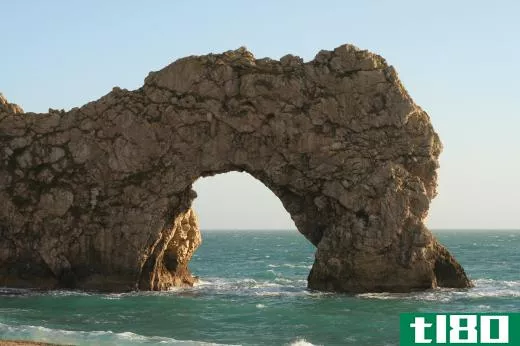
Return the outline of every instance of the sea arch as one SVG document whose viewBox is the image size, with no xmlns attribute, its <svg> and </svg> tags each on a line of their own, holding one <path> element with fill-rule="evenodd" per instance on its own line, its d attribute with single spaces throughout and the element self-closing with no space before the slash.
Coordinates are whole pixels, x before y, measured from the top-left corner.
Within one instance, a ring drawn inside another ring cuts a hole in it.
<svg viewBox="0 0 520 346">
<path fill-rule="evenodd" d="M 462 268 L 424 225 L 430 201 L 436 194 L 436 173 L 441 144 L 425 112 L 412 101 L 392 68 L 379 56 L 346 44 L 331 51 L 321 51 L 310 63 L 289 54 L 279 60 L 257 59 L 245 49 L 181 59 L 147 77 L 142 88 L 132 91 L 117 88 L 97 101 L 67 112 L 51 110 L 46 114 L 29 114 L 2 98 L 0 112 L 0 203 L 6 207 L 0 211 L 0 283 L 12 286 L 67 287 L 112 290 L 142 289 L 157 290 L 193 283 L 187 265 L 201 238 L 192 204 L 195 195 L 191 186 L 197 178 L 233 171 L 245 171 L 266 185 L 282 202 L 302 234 L 317 247 L 316 258 L 308 279 L 309 288 L 344 292 L 405 291 L 441 286 L 464 287 L 471 285 Z"/>
</svg>

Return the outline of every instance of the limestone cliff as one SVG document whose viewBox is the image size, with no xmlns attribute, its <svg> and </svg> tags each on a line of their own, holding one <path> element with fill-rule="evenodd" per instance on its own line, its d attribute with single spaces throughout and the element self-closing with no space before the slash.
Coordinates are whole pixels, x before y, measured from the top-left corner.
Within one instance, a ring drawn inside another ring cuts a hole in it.
<svg viewBox="0 0 520 346">
<path fill-rule="evenodd" d="M 279 197 L 301 233 L 317 247 L 315 263 L 309 276 L 309 288 L 347 292 L 404 291 L 440 286 L 465 287 L 471 285 L 461 267 L 423 224 L 431 200 L 436 194 L 438 158 L 442 147 L 426 113 L 414 103 L 398 79 L 396 71 L 379 56 L 346 44 L 331 51 L 321 51 L 310 63 L 290 54 L 277 61 L 266 58 L 257 60 L 244 48 L 219 54 L 185 57 L 157 72 L 150 73 L 141 89 L 129 91 L 116 88 L 100 99 L 69 111 L 50 110 L 47 114 L 23 113 L 22 109 L 0 97 L 0 285 L 47 288 L 68 287 L 117 291 L 135 289 L 159 290 L 195 282 L 186 266 L 201 240 L 196 218 L 190 204 L 195 196 L 191 186 L 197 178 L 230 171 L 245 171 L 261 181 Z"/>
</svg>

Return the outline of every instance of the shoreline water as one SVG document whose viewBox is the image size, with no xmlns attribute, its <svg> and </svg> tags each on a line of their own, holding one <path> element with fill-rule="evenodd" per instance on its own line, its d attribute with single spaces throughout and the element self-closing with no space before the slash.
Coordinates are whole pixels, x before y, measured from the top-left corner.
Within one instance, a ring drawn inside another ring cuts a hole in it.
<svg viewBox="0 0 520 346">
<path fill-rule="evenodd" d="M 183 288 L 160 292 L 101 293 L 73 291 L 40 291 L 0 289 L 0 339 L 24 340 L 80 345 L 182 345 L 196 346 L 219 345 L 399 345 L 399 314 L 405 312 L 511 312 L 520 310 L 520 232 L 468 232 L 438 233 L 439 240 L 450 249 L 466 268 L 475 285 L 472 289 L 435 289 L 410 293 L 375 293 L 352 295 L 308 291 L 306 277 L 313 262 L 315 248 L 297 232 L 230 232 L 204 232 L 204 242 L 192 260 L 192 272 L 201 277 L 201 282 L 193 288 Z"/>
<path fill-rule="evenodd" d="M 0 340 L 0 346 L 70 346 L 72 345 L 68 345 L 49 343 L 35 341 L 17 340 L 16 340 Z"/>
</svg>

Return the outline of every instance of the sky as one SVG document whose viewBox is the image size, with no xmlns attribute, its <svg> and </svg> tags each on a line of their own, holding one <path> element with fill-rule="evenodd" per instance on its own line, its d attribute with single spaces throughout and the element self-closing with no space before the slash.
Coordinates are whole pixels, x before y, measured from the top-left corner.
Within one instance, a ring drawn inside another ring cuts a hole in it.
<svg viewBox="0 0 520 346">
<path fill-rule="evenodd" d="M 332 49 L 344 43 L 350 43 L 382 55 L 395 68 L 415 102 L 428 112 L 444 146 L 439 174 L 439 196 L 432 202 L 427 225 L 434 229 L 519 229 L 520 195 L 520 19 L 520 2 L 516 1 L 315 1 L 147 1 L 5 0 L 0 2 L 1 15 L 0 90 L 9 101 L 21 105 L 26 111 L 46 112 L 48 108 L 68 109 L 96 99 L 110 91 L 114 85 L 129 89 L 139 88 L 149 71 L 159 69 L 183 56 L 225 51 L 245 46 L 258 57 L 278 58 L 290 52 L 310 61 L 320 49 Z M 197 181 L 195 185 L 198 195 L 195 205 L 202 229 L 262 229 L 295 228 L 279 200 L 263 185 L 246 174 L 229 173 Z"/>
</svg>

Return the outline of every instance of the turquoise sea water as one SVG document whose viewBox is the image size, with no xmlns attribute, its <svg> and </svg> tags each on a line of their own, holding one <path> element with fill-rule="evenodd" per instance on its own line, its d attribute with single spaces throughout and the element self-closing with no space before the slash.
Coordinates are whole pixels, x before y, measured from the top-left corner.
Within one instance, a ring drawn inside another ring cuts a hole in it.
<svg viewBox="0 0 520 346">
<path fill-rule="evenodd" d="M 409 294 L 390 294 L 386 293 L 354 295 L 328 294 L 306 290 L 306 277 L 313 261 L 314 247 L 295 231 L 203 231 L 203 243 L 191 263 L 192 271 L 203 280 L 197 287 L 166 292 L 147 292 L 120 294 L 96 294 L 66 291 L 57 291 L 45 293 L 0 288 L 0 339 L 27 339 L 81 345 L 207 345 L 224 344 L 247 345 L 397 345 L 399 338 L 399 312 L 469 311 L 520 311 L 520 231 L 448 231 L 436 232 L 437 237 L 452 251 L 474 281 L 476 288 L 459 290 L 439 289 Z"/>
</svg>

